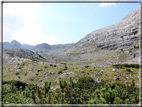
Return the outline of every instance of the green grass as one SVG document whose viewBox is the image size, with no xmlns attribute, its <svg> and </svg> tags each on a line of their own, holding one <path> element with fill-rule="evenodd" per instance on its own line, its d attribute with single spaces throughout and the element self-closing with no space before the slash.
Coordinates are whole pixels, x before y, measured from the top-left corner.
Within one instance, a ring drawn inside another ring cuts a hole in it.
<svg viewBox="0 0 142 107">
<path fill-rule="evenodd" d="M 47 77 L 46 75 L 48 81 L 53 81 L 52 83 L 51 86 L 56 87 L 58 84 L 54 82 L 56 79 L 57 81 L 59 76 L 58 71 L 62 71 L 62 73 L 71 72 L 71 71 L 75 73 L 75 75 L 66 75 L 62 77 L 64 79 L 68 81 L 69 81 L 69 76 L 72 76 L 74 79 L 75 80 L 80 77 L 89 76 L 87 77 L 94 75 L 99 71 L 104 70 L 103 74 L 102 75 L 98 75 L 93 79 L 99 78 L 99 80 L 104 79 L 108 79 L 105 81 L 116 81 L 114 80 L 113 79 L 114 75 L 116 75 L 121 76 L 119 75 L 126 74 L 128 78 L 129 76 L 129 81 L 132 81 L 132 79 L 135 79 L 136 84 L 139 84 L 139 79 L 135 77 L 131 77 L 130 75 L 140 76 L 139 75 L 139 69 L 137 68 L 128 68 L 133 72 L 129 72 L 125 69 L 117 69 L 115 70 L 119 73 L 117 75 L 115 71 L 114 73 L 112 70 L 114 67 L 98 67 L 90 66 L 87 68 L 83 66 L 73 66 L 73 64 L 69 63 L 69 66 L 67 61 L 67 70 L 62 70 L 65 69 L 65 66 L 62 66 L 52 67 L 48 64 L 39 64 L 30 62 L 26 62 L 24 66 L 25 67 L 27 67 L 27 69 L 23 70 L 21 70 L 21 69 L 17 71 L 13 70 L 8 71 L 4 70 L 3 71 L 3 79 L 4 81 L 9 80 L 7 81 L 14 80 L 20 80 L 27 83 L 36 83 L 40 85 L 43 83 L 38 80 L 41 79 L 46 78 L 42 76 L 39 76 L 39 73 L 44 74 L 46 71 L 47 75 Z M 4 68 L 15 68 L 12 65 L 8 64 L 4 64 Z M 122 77 L 121 78 L 120 80 L 116 80 L 118 81 L 116 82 L 125 83 L 126 78 Z M 49 74 L 49 72 L 47 71 L 54 72 L 56 73 L 54 74 Z M 15 74 L 17 72 L 21 75 L 15 75 Z M 45 69 L 45 66 L 47 66 L 49 67 Z M 84 73 L 80 71 L 83 70 L 84 72 Z M 29 69 L 33 69 L 31 70 L 27 70 Z M 40 72 L 37 71 L 40 70 Z M 37 73 L 38 75 L 38 76 L 36 75 Z M 20 78 L 17 77 L 20 76 Z M 30 71 L 32 72 L 27 72 Z"/>
</svg>

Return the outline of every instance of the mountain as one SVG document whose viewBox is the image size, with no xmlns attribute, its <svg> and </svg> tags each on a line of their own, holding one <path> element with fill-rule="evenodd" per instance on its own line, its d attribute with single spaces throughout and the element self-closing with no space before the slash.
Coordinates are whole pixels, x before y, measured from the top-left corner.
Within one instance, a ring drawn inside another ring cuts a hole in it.
<svg viewBox="0 0 142 107">
<path fill-rule="evenodd" d="M 15 56 L 19 57 L 20 58 L 24 58 L 39 62 L 39 61 L 46 62 L 48 61 L 43 57 L 42 56 L 31 51 L 26 49 L 18 48 L 7 48 L 5 49 L 4 47 L 3 52 L 3 57 L 5 62 L 8 62 L 10 60 L 7 58 L 11 57 L 15 58 Z M 9 55 L 9 57 L 6 56 Z"/>
<path fill-rule="evenodd" d="M 67 43 L 69 44 L 66 44 L 62 45 L 64 44 L 51 45 L 51 49 L 60 49 L 67 48 L 71 48 L 74 43 L 69 43 L 71 44 Z"/>
<path fill-rule="evenodd" d="M 51 49 L 50 45 L 46 43 L 41 43 L 43 44 L 39 44 L 35 46 L 34 46 L 33 50 L 51 50 Z"/>
<path fill-rule="evenodd" d="M 140 24 L 142 24 L 141 20 L 140 19 L 140 7 L 130 13 L 124 18 L 118 22 L 110 26 L 100 29 L 94 31 L 90 33 L 76 43 L 66 44 L 48 45 L 50 44 L 44 43 L 34 46 L 26 44 L 21 46 L 19 42 L 15 41 L 15 40 L 11 42 L 11 45 L 16 47 L 20 47 L 34 51 L 38 51 L 40 53 L 44 54 L 44 56 L 48 57 L 57 61 L 67 61 L 74 62 L 77 64 L 75 65 L 80 65 L 82 66 L 88 64 L 86 65 L 97 66 L 111 66 L 112 64 L 123 63 L 140 63 L 139 58 L 140 60 L 140 55 L 139 51 L 140 43 L 139 44 L 140 38 Z"/>
<path fill-rule="evenodd" d="M 3 48 L 11 48 L 13 46 L 8 42 L 3 42 Z M 1 47 L 1 42 L 0 44 L 0 49 Z"/>
<path fill-rule="evenodd" d="M 142 23 L 140 19 L 140 7 L 138 8 L 129 14 L 124 18 L 118 22 L 110 26 L 100 29 L 94 31 L 90 33 L 76 43 L 70 48 L 64 52 L 63 52 L 55 58 L 60 59 L 68 61 L 86 61 L 85 63 L 89 64 L 93 66 L 106 66 L 111 65 L 117 63 L 140 63 L 139 60 L 139 51 L 140 43 L 139 45 L 140 35 L 140 24 Z"/>
<path fill-rule="evenodd" d="M 15 48 L 13 47 L 21 48 L 22 47 L 20 43 L 18 41 L 14 40 L 12 40 L 11 43 L 7 42 L 3 42 L 3 48 Z M 1 42 L 0 44 L 0 49 L 1 47 Z"/>
<path fill-rule="evenodd" d="M 25 49 L 31 50 L 35 47 L 32 45 L 26 44 L 22 44 L 22 48 Z"/>
<path fill-rule="evenodd" d="M 18 41 L 14 40 L 12 40 L 11 43 L 12 47 L 22 48 L 20 47 L 22 47 L 20 43 Z"/>
</svg>

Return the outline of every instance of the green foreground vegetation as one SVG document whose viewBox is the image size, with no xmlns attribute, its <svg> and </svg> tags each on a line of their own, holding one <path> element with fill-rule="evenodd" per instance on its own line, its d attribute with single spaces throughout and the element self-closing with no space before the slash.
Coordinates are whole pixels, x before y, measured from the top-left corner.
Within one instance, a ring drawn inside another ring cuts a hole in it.
<svg viewBox="0 0 142 107">
<path fill-rule="evenodd" d="M 114 65 L 111 67 L 97 67 L 89 66 L 87 65 L 83 67 L 75 66 L 69 63 L 59 63 L 63 65 L 47 64 L 39 64 L 33 63 L 35 64 L 28 62 L 27 64 L 26 61 L 23 65 L 23 63 L 19 64 L 20 68 L 21 69 L 25 66 L 29 66 L 29 69 L 34 66 L 35 69 L 31 72 L 26 72 L 26 70 L 22 70 L 18 70 L 18 72 L 12 72 L 11 70 L 7 71 L 3 70 L 3 80 L 2 85 L 3 83 L 2 90 L 3 104 L 139 104 L 139 88 L 137 84 L 139 83 L 139 79 L 133 76 L 133 75 L 138 76 L 139 74 L 139 65 L 137 64 L 120 64 Z M 40 85 L 38 80 L 40 79 L 39 73 L 40 74 L 44 74 L 46 69 L 46 71 L 48 70 L 52 72 L 56 72 L 53 74 L 48 73 L 48 81 L 44 81 L 44 86 Z M 76 71 L 76 75 L 66 75 L 61 78 L 61 74 L 68 72 Z M 129 83 L 125 83 L 126 78 L 120 76 L 124 73 L 128 78 L 129 76 Z M 118 80 L 113 80 L 113 76 L 118 76 L 122 78 Z M 58 85 L 60 87 L 55 89 L 57 90 L 51 90 L 52 85 L 53 86 L 57 86 Z M 31 81 L 25 81 L 25 77 L 30 75 L 32 77 L 28 78 Z M 59 84 L 58 84 L 54 82 L 54 78 L 58 79 Z M 99 78 L 100 82 L 95 82 L 95 78 L 97 78 Z M 115 68 L 116 72 L 111 71 Z M 5 69 L 8 65 L 4 65 Z M 94 75 L 96 75 L 96 77 L 90 77 Z M 98 74 L 101 73 L 103 74 Z M 52 82 L 47 82 L 50 81 Z"/>
<path fill-rule="evenodd" d="M 115 82 L 104 82 L 104 80 L 103 80 L 99 83 L 95 82 L 91 77 L 87 77 L 79 78 L 79 79 L 76 83 L 74 82 L 73 81 L 71 76 L 68 84 L 67 81 L 61 79 L 61 77 L 59 77 L 59 84 L 60 88 L 56 89 L 55 92 L 51 90 L 50 91 L 51 83 L 52 82 L 45 81 L 43 87 L 41 87 L 36 84 L 28 84 L 18 81 L 7 81 L 9 82 L 4 81 L 3 84 L 5 84 L 6 83 L 10 85 L 8 87 L 4 86 L 2 86 L 2 92 L 3 100 L 3 104 L 138 104 L 139 102 L 139 88 L 135 87 L 134 79 L 129 87 L 129 85 L 122 84 Z M 20 86 L 24 87 L 20 89 Z"/>
</svg>

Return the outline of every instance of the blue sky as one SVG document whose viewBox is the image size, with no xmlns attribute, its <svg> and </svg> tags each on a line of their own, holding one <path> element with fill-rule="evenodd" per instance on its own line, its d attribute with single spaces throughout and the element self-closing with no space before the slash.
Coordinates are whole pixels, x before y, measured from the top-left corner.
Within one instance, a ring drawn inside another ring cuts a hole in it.
<svg viewBox="0 0 142 107">
<path fill-rule="evenodd" d="M 13 40 L 14 39 L 18 41 L 23 44 L 24 43 L 34 45 L 42 43 L 47 43 L 51 45 L 56 44 L 60 44 L 73 43 L 77 42 L 88 34 L 95 30 L 103 28 L 114 24 L 122 19 L 131 12 L 140 6 L 140 4 L 138 3 L 18 3 L 4 3 L 3 8 L 3 42 L 9 42 Z"/>
</svg>

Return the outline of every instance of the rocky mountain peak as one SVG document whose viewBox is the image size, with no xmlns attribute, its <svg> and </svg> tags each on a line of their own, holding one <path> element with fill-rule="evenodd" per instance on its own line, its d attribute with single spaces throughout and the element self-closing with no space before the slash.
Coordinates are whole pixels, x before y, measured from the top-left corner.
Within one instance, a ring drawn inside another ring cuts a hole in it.
<svg viewBox="0 0 142 107">
<path fill-rule="evenodd" d="M 11 43 L 12 47 L 16 47 L 21 48 L 22 47 L 20 43 L 18 41 L 14 40 L 12 40 Z"/>
</svg>

